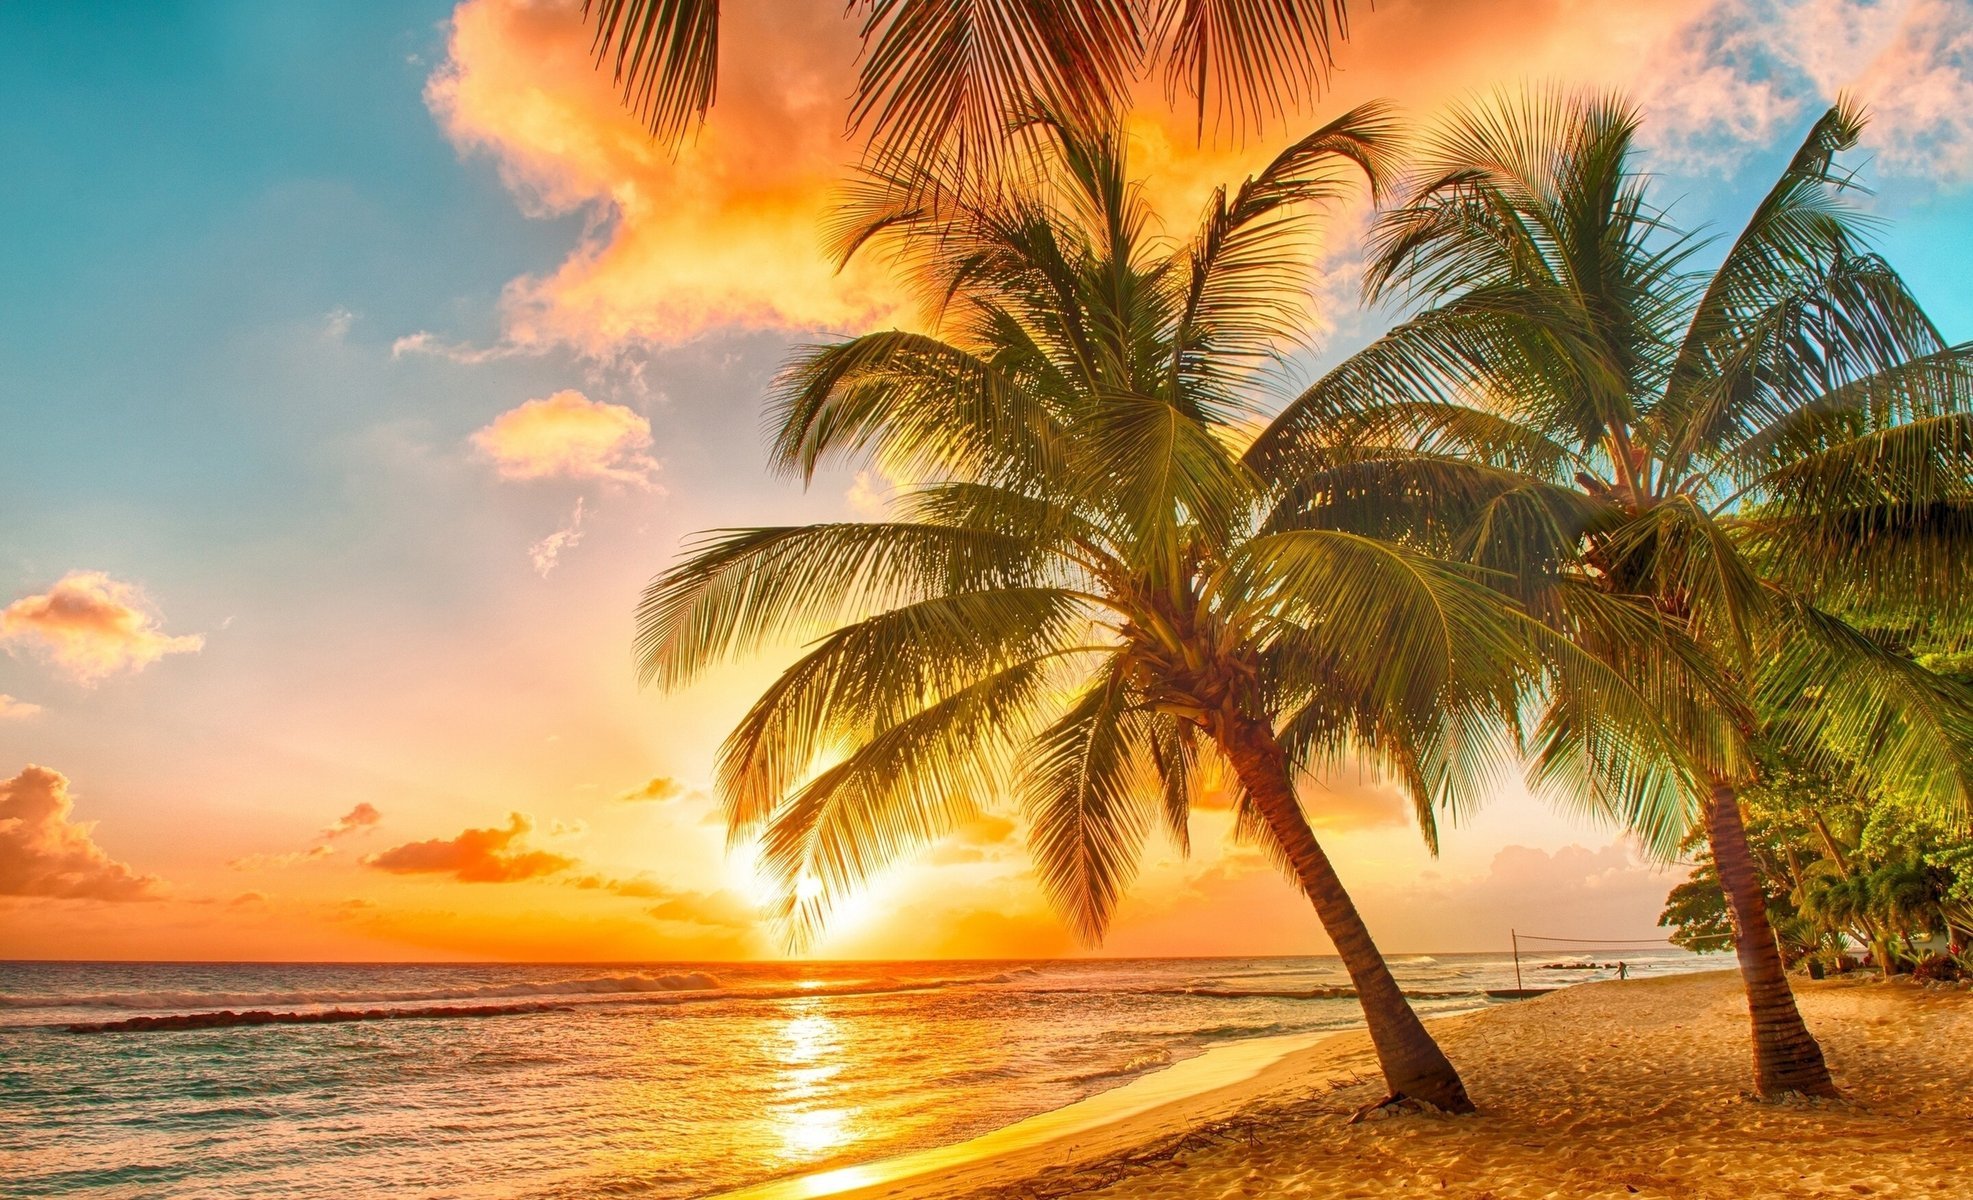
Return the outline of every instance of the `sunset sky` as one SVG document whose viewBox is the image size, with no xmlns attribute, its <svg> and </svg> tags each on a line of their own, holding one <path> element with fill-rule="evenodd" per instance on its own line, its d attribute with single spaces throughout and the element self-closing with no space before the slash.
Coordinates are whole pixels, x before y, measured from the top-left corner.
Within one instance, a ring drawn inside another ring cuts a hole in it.
<svg viewBox="0 0 1973 1200">
<path fill-rule="evenodd" d="M 874 514 L 891 480 L 832 474 L 807 491 L 765 471 L 758 402 L 791 344 L 910 319 L 874 264 L 832 273 L 816 225 L 855 148 L 841 139 L 857 45 L 840 0 L 729 0 L 718 107 L 702 136 L 675 156 L 650 141 L 589 63 L 578 1 L 10 5 L 0 21 L 0 642 L 0 957 L 699 960 L 778 954 L 745 850 L 729 853 L 707 788 L 715 745 L 784 656 L 731 667 L 683 695 L 639 693 L 631 673 L 631 618 L 638 591 L 694 530 Z M 1648 164 L 1679 219 L 1730 233 L 1816 114 L 1845 87 L 1873 104 L 1867 171 L 1888 252 L 1953 341 L 1973 333 L 1973 23 L 1964 0 L 1381 1 L 1356 5 L 1334 92 L 1260 144 L 1198 147 L 1148 87 L 1136 159 L 1163 211 L 1188 224 L 1208 187 L 1251 170 L 1288 136 L 1377 95 L 1424 119 L 1448 101 L 1530 80 L 1624 87 L 1645 110 Z M 1672 875 L 1643 862 L 1623 839 L 1509 787 L 1429 858 L 1394 791 L 1353 777 L 1307 794 L 1321 834 L 1388 951 L 1504 949 L 1508 927 L 1564 935 L 1648 937 Z M 826 957 L 1032 956 L 1074 949 L 1040 901 L 1012 815 L 984 821 L 871 889 L 812 953 Z M 1327 952 L 1308 904 L 1208 811 L 1188 861 L 1162 853 L 1125 903 L 1105 954 Z M 1355 308 L 1356 210 L 1342 210 L 1313 278 L 1324 325 L 1307 370 L 1361 345 L 1381 320 Z"/>
</svg>

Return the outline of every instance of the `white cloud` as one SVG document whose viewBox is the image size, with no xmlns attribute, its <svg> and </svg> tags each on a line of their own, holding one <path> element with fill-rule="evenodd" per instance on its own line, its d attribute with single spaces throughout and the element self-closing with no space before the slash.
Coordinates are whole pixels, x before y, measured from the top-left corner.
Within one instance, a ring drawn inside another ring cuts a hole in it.
<svg viewBox="0 0 1973 1200">
<path fill-rule="evenodd" d="M 134 673 L 168 655 L 197 652 L 205 643 L 202 635 L 170 635 L 163 632 L 161 622 L 139 587 L 96 571 L 70 571 L 45 592 L 22 597 L 0 611 L 0 643 L 32 644 L 53 664 L 83 685 L 92 685 L 121 672 Z"/>
<path fill-rule="evenodd" d="M 537 574 L 545 579 L 552 573 L 562 552 L 579 544 L 582 536 L 581 528 L 585 515 L 585 500 L 579 497 L 568 520 L 564 525 L 531 546 L 529 552 L 530 559 Z"/>
<path fill-rule="evenodd" d="M 649 421 L 626 406 L 591 400 L 578 390 L 566 389 L 546 397 L 531 399 L 503 413 L 472 436 L 472 444 L 493 464 L 502 478 L 514 480 L 561 478 L 605 481 L 652 489 L 659 464 L 648 452 L 652 444 Z"/>
</svg>

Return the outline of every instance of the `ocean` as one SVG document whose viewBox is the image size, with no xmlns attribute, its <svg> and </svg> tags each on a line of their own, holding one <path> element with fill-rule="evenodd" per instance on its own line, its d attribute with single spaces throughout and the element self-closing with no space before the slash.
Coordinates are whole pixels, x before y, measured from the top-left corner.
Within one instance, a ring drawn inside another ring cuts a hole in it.
<svg viewBox="0 0 1973 1200">
<path fill-rule="evenodd" d="M 1350 1027 L 1359 1013 L 1335 958 L 995 962 L 519 965 L 0 963 L 0 1193 L 7 1197 L 353 1199 L 364 1197 L 689 1198 L 964 1139 L 1083 1098 L 1232 1039 Z M 1507 954 L 1394 957 L 1392 969 L 1425 1015 L 1488 1005 L 1487 990 L 1515 986 Z M 282 1023 L 130 1028 L 78 1033 L 70 1028 L 221 1011 L 283 1014 Z M 1623 951 L 1633 977 L 1731 966 L 1730 957 Z M 1527 985 L 1551 986 L 1613 976 L 1613 968 L 1543 969 L 1523 953 Z M 297 1024 L 298 1018 L 339 1009 L 369 1014 L 360 1020 Z"/>
</svg>

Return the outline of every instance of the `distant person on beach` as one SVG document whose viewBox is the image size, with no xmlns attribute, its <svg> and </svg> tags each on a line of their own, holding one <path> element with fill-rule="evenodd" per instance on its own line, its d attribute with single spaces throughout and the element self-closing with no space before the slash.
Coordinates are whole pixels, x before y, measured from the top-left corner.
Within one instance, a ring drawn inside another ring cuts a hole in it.
<svg viewBox="0 0 1973 1200">
<path fill-rule="evenodd" d="M 1617 964 L 1618 974 L 1619 981 L 1627 980 L 1628 974 L 1628 967 L 1626 962 L 1621 961 Z"/>
</svg>

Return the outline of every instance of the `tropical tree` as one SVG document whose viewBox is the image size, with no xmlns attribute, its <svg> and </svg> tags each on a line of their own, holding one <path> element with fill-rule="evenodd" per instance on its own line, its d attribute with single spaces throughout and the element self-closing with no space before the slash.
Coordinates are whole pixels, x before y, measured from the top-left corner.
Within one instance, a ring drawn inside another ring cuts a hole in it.
<svg viewBox="0 0 1973 1200">
<path fill-rule="evenodd" d="M 850 131 L 867 133 L 882 152 L 910 157 L 950 148 L 988 157 L 1004 141 L 1009 120 L 1043 110 L 1098 127 L 1124 108 L 1134 84 L 1162 64 L 1168 97 L 1190 96 L 1202 136 L 1208 115 L 1237 138 L 1297 109 L 1328 80 L 1334 43 L 1348 36 L 1346 0 L 848 0 L 846 15 L 859 20 L 865 49 L 851 106 Z M 675 146 L 706 117 L 715 100 L 720 42 L 720 0 L 584 0 L 583 15 L 593 30 L 596 62 L 611 69 L 626 104 L 660 140 Z"/>
<path fill-rule="evenodd" d="M 721 749 L 717 784 L 733 838 L 755 840 L 797 937 L 817 927 L 836 897 L 1006 794 L 1020 798 L 1041 885 L 1085 941 L 1100 939 L 1156 825 L 1186 847 L 1191 809 L 1214 779 L 1228 779 L 1238 829 L 1269 851 L 1311 900 L 1352 979 L 1391 1092 L 1460 1112 L 1472 1108 L 1458 1075 L 1409 1006 L 1306 817 L 1297 781 L 1346 761 L 1371 761 L 1407 788 L 1428 838 L 1438 810 L 1467 803 L 1514 750 L 1522 704 L 1539 688 L 1599 697 L 1587 741 L 1613 749 L 1582 767 L 1620 777 L 1630 764 L 1616 731 L 1656 721 L 1647 698 L 1514 605 L 1479 571 L 1340 526 L 1265 522 L 1280 486 L 1241 463 L 1239 450 L 1274 397 L 1260 368 L 1303 321 L 1311 220 L 1359 172 L 1375 185 L 1388 171 L 1393 122 L 1380 106 L 1365 106 L 1297 142 L 1235 190 L 1216 193 L 1190 239 L 1164 238 L 1128 174 L 1122 132 L 1044 121 L 1046 153 L 988 192 L 957 184 L 951 155 L 902 177 L 872 167 L 853 196 L 839 238 L 843 255 L 884 249 L 925 294 L 933 334 L 885 331 L 801 351 L 781 379 L 772 407 L 774 463 L 807 479 L 824 461 L 867 460 L 917 484 L 898 495 L 894 520 L 719 532 L 649 585 L 638 618 L 642 678 L 670 689 L 690 683 L 707 664 L 788 636 L 821 636 L 757 701 Z M 1599 619 L 1649 625 L 1649 609 L 1609 602 Z"/>
<path fill-rule="evenodd" d="M 1379 218 L 1365 287 L 1371 301 L 1401 305 L 1411 315 L 1296 398 L 1246 455 L 1256 473 L 1354 481 L 1316 489 L 1311 508 L 1341 511 L 1372 495 L 1414 537 L 1520 579 L 1534 610 L 1566 585 L 1644 597 L 1691 632 L 1738 700 L 1686 699 L 1665 710 L 1697 782 L 1690 799 L 1728 899 L 1751 1010 L 1759 1091 L 1830 1094 L 1834 1083 L 1789 991 L 1736 796 L 1755 773 L 1747 742 L 1755 734 L 1799 761 L 1918 798 L 1960 821 L 1973 790 L 1973 711 L 1967 693 L 1857 622 L 1965 625 L 1973 525 L 1973 347 L 1948 344 L 1888 262 L 1871 251 L 1853 177 L 1836 160 L 1857 143 L 1864 116 L 1845 102 L 1824 114 L 1711 270 L 1696 267 L 1710 242 L 1679 230 L 1651 200 L 1632 154 L 1637 114 L 1617 99 L 1554 92 L 1468 105 L 1434 133 L 1398 200 Z"/>
</svg>

